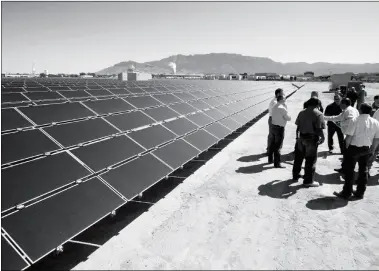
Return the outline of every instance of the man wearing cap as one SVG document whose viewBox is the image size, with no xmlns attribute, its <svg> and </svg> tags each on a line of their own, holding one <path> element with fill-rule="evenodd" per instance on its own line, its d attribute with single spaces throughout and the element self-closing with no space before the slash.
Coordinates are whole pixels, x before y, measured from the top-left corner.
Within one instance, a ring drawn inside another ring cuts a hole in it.
<svg viewBox="0 0 379 271">
<path fill-rule="evenodd" d="M 293 175 L 293 181 L 298 181 L 300 174 L 302 163 L 305 157 L 304 179 L 303 185 L 307 187 L 316 187 L 320 184 L 314 181 L 314 177 L 316 166 L 318 145 L 322 144 L 325 139 L 323 131 L 325 128 L 325 124 L 323 115 L 317 108 L 319 105 L 319 100 L 315 98 L 311 98 L 307 103 L 307 108 L 303 110 L 299 113 L 295 123 L 298 127 L 299 133 L 300 135 L 296 143 L 295 150 L 295 156 L 292 173 Z"/>
<path fill-rule="evenodd" d="M 272 137 L 272 109 L 275 105 L 277 102 L 277 98 L 279 95 L 284 96 L 284 94 L 283 89 L 279 88 L 275 90 L 275 96 L 271 101 L 269 104 L 269 109 L 268 107 L 269 113 L 269 117 L 268 122 L 269 128 L 269 132 L 267 140 L 267 147 L 266 149 L 268 154 L 268 150 L 271 143 Z"/>
<path fill-rule="evenodd" d="M 379 121 L 369 116 L 372 108 L 369 104 L 363 103 L 360 108 L 360 115 L 351 122 L 346 132 L 346 151 L 344 159 L 345 160 L 343 169 L 345 174 L 345 183 L 341 192 L 334 192 L 335 196 L 348 200 L 352 194 L 357 198 L 363 198 L 365 193 L 368 179 L 368 168 L 367 164 L 370 156 L 370 147 L 372 144 L 375 137 L 379 140 Z M 357 187 L 356 191 L 353 191 L 353 186 L 354 170 L 357 162 L 359 166 L 359 176 L 357 182 Z"/>
</svg>

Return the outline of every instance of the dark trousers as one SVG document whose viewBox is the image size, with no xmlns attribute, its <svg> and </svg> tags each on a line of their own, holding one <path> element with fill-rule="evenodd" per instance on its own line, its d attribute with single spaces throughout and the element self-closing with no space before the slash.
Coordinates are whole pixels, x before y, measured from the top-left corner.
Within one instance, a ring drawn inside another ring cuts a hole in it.
<svg viewBox="0 0 379 271">
<path fill-rule="evenodd" d="M 370 156 L 370 147 L 359 147 L 351 145 L 347 148 L 344 158 L 343 170 L 345 174 L 345 183 L 343 187 L 342 193 L 347 196 L 351 196 L 353 190 L 354 176 L 354 171 L 357 161 L 359 166 L 359 174 L 357 182 L 357 194 L 362 195 L 365 193 L 368 179 L 368 160 Z"/>
<path fill-rule="evenodd" d="M 267 140 L 267 150 L 268 152 L 269 148 L 272 136 L 272 117 L 270 116 L 268 120 L 269 132 Z"/>
<path fill-rule="evenodd" d="M 293 178 L 298 180 L 304 158 L 305 159 L 304 178 L 304 184 L 308 184 L 313 182 L 314 175 L 316 168 L 318 143 L 318 136 L 314 135 L 300 135 L 300 138 L 297 140 L 295 148 L 295 156 L 293 168 Z"/>
<path fill-rule="evenodd" d="M 269 145 L 268 152 L 268 156 L 270 160 L 273 158 L 275 166 L 280 165 L 281 159 L 281 150 L 283 143 L 285 131 L 284 127 L 278 126 L 273 124 L 271 128 L 272 134 Z"/>
<path fill-rule="evenodd" d="M 342 155 L 344 153 L 345 149 L 344 136 L 340 127 L 333 123 L 328 123 L 328 145 L 330 151 L 331 149 L 332 151 L 334 142 L 333 139 L 334 134 L 337 133 L 338 140 Z"/>
</svg>

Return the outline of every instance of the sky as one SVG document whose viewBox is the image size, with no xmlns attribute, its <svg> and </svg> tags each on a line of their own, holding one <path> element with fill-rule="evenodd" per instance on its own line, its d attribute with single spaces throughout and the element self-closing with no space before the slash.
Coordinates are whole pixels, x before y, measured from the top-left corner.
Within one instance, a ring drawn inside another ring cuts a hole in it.
<svg viewBox="0 0 379 271">
<path fill-rule="evenodd" d="M 2 72 L 31 72 L 34 62 L 38 73 L 47 69 L 51 73 L 65 73 L 96 72 L 120 62 L 130 60 L 140 62 L 157 60 L 178 54 L 236 53 L 249 56 L 268 57 L 275 61 L 290 62 L 379 63 L 379 2 L 204 2 L 2 2 L 2 56 Z"/>
</svg>

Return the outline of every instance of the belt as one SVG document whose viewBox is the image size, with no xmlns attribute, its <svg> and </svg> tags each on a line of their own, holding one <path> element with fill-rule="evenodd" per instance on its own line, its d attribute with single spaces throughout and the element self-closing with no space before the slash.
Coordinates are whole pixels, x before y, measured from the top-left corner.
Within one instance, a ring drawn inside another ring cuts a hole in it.
<svg viewBox="0 0 379 271">
<path fill-rule="evenodd" d="M 284 128 L 284 126 L 276 125 L 272 124 L 274 125 L 271 126 L 279 128 Z"/>
</svg>

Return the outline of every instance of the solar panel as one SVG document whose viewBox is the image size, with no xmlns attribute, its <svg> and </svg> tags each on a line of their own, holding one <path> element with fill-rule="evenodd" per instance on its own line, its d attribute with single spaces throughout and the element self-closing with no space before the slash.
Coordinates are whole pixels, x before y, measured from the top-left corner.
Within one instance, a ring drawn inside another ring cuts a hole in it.
<svg viewBox="0 0 379 271">
<path fill-rule="evenodd" d="M 58 125 L 53 126 L 44 128 L 45 131 L 61 144 L 65 147 L 69 147 L 77 144 L 86 142 L 100 138 L 104 137 L 109 136 L 118 132 L 119 131 L 104 120 L 99 118 L 96 119 L 87 120 Z"/>
<path fill-rule="evenodd" d="M 176 140 L 169 144 L 165 145 L 165 146 L 154 151 L 153 153 L 173 168 L 175 169 L 179 167 L 198 155 L 200 151 L 193 147 L 182 139 Z"/>
<path fill-rule="evenodd" d="M 158 100 L 164 104 L 168 104 L 172 103 L 183 102 L 180 99 L 175 96 L 171 94 L 161 94 L 159 95 L 153 95 L 154 98 Z"/>
<path fill-rule="evenodd" d="M 123 100 L 121 99 L 107 99 L 105 100 L 101 100 L 85 102 L 83 103 L 90 108 L 98 114 L 105 114 L 119 112 L 126 111 L 134 109 L 135 108 Z"/>
<path fill-rule="evenodd" d="M 137 194 L 151 186 L 158 181 L 170 173 L 171 169 L 152 155 L 151 154 L 147 154 L 139 158 L 131 161 L 121 166 L 111 170 L 100 176 L 111 185 L 125 197 L 130 199 L 136 196 Z M 148 170 L 145 168 L 148 167 Z"/>
<path fill-rule="evenodd" d="M 217 137 L 220 139 L 224 138 L 225 137 L 231 133 L 232 131 L 227 128 L 223 126 L 219 123 L 214 123 L 204 128 L 204 130 L 208 131 L 208 132 Z"/>
<path fill-rule="evenodd" d="M 47 88 L 43 87 L 26 87 L 25 90 L 29 92 L 34 92 L 34 91 L 38 92 L 45 91 L 49 91 Z"/>
<path fill-rule="evenodd" d="M 10 109 L 2 109 L 1 112 L 1 131 L 5 131 L 14 129 L 19 128 L 23 128 L 32 126 L 32 124 L 28 121 L 15 110 L 12 108 L 8 108 Z"/>
<path fill-rule="evenodd" d="M 231 130 L 233 131 L 236 130 L 241 127 L 241 124 L 240 124 L 232 119 L 233 118 L 228 117 L 228 118 L 223 119 L 218 122 L 222 124 Z"/>
<path fill-rule="evenodd" d="M 129 92 L 137 94 L 142 93 L 146 93 L 140 88 L 127 87 L 128 91 L 131 91 Z"/>
<path fill-rule="evenodd" d="M 182 93 L 175 93 L 173 94 L 182 100 L 185 101 L 195 100 L 196 98 L 196 97 L 188 93 L 184 93 L 184 92 Z"/>
<path fill-rule="evenodd" d="M 64 104 L 59 104 L 45 105 L 32 107 L 28 107 L 20 108 L 20 112 L 21 111 L 35 123 L 38 125 L 48 124 L 53 122 L 57 122 L 83 118 L 90 116 L 94 116 L 95 114 L 85 107 L 79 103 L 66 103 Z"/>
<path fill-rule="evenodd" d="M 105 119 L 112 123 L 112 124 L 121 130 L 124 131 L 135 129 L 144 126 L 149 125 L 154 123 L 155 121 L 143 113 L 139 111 L 135 111 L 133 112 L 127 113 L 106 117 Z"/>
<path fill-rule="evenodd" d="M 88 97 L 92 96 L 88 93 L 82 90 L 76 90 L 74 91 L 60 91 L 58 92 L 66 98 L 78 98 Z"/>
<path fill-rule="evenodd" d="M 19 132 L 9 134 L 1 135 L 1 144 L 2 164 L 18 161 L 27 158 L 35 156 L 59 149 L 59 146 L 57 145 L 39 130 L 31 130 L 27 131 Z"/>
<path fill-rule="evenodd" d="M 214 136 L 201 129 L 183 138 L 197 148 L 203 151 L 207 149 L 216 143 L 217 143 L 218 140 L 219 139 Z"/>
<path fill-rule="evenodd" d="M 206 103 L 205 102 L 200 100 L 195 100 L 197 101 L 189 101 L 188 104 L 198 109 L 198 110 L 202 110 L 212 107 Z"/>
<path fill-rule="evenodd" d="M 196 92 L 191 92 L 191 96 L 192 95 L 199 99 L 199 98 L 203 98 L 210 97 L 203 91 L 194 91 Z"/>
<path fill-rule="evenodd" d="M 49 86 L 50 90 L 54 91 L 69 90 L 70 90 L 70 88 L 65 86 L 50 86 L 50 88 Z"/>
<path fill-rule="evenodd" d="M 172 109 L 177 112 L 181 114 L 187 114 L 192 113 L 199 110 L 185 103 L 181 103 L 179 104 L 175 104 L 168 106 Z"/>
<path fill-rule="evenodd" d="M 156 89 L 151 87 L 145 87 L 141 89 L 145 92 L 152 93 L 158 93 L 160 92 Z"/>
<path fill-rule="evenodd" d="M 10 168 L 2 169 L 2 187 L 1 210 L 3 211 L 30 200 L 68 184 L 90 174 L 90 172 L 86 169 L 67 153 L 63 152 L 40 159 L 37 159 L 30 162 L 21 164 Z"/>
<path fill-rule="evenodd" d="M 22 88 L 14 87 L 10 88 L 2 88 L 1 91 L 4 92 L 13 92 L 11 93 L 18 92 L 24 92 L 26 91 Z"/>
<path fill-rule="evenodd" d="M 130 92 L 125 89 L 119 88 L 115 88 L 117 89 L 108 89 L 108 91 L 116 95 L 128 95 L 132 93 Z"/>
<path fill-rule="evenodd" d="M 2 93 L 1 96 L 1 102 L 4 103 L 13 103 L 17 102 L 28 101 L 28 99 L 26 97 L 19 93 Z"/>
<path fill-rule="evenodd" d="M 145 113 L 157 121 L 161 121 L 177 117 L 179 116 L 179 114 L 167 107 L 159 107 L 155 108 L 144 110 Z"/>
<path fill-rule="evenodd" d="M 33 101 L 40 100 L 56 100 L 60 99 L 64 100 L 64 97 L 60 95 L 56 92 L 31 92 L 29 93 L 28 93 L 23 94 L 29 98 L 29 99 Z"/>
<path fill-rule="evenodd" d="M 180 118 L 166 123 L 162 125 L 173 131 L 176 134 L 180 136 L 185 134 L 198 128 L 198 126 L 188 120 L 189 119 L 184 118 Z"/>
<path fill-rule="evenodd" d="M 139 97 L 127 97 L 123 99 L 125 100 L 136 107 L 137 108 L 142 108 L 151 107 L 161 105 L 163 104 L 161 103 L 152 97 L 150 96 L 141 96 Z"/>
<path fill-rule="evenodd" d="M 144 149 L 127 137 L 123 135 L 117 137 L 105 140 L 81 147 L 77 149 L 72 150 L 71 152 L 87 165 L 95 172 L 106 168 L 112 165 L 130 158 L 144 151 Z"/>
<path fill-rule="evenodd" d="M 114 95 L 114 94 L 104 89 L 90 89 L 85 91 L 87 92 L 93 96 L 97 97 L 104 96 L 110 96 Z"/>
<path fill-rule="evenodd" d="M 157 125 L 151 127 L 133 132 L 128 135 L 141 145 L 148 149 L 155 147 L 168 141 L 175 138 L 177 136 L 165 128 L 161 125 Z"/>
<path fill-rule="evenodd" d="M 215 120 L 218 120 L 227 116 L 227 115 L 218 110 L 219 109 L 214 108 L 212 109 L 210 109 L 204 112 L 205 114 L 209 116 Z"/>
<path fill-rule="evenodd" d="M 96 178 L 90 180 L 40 202 L 2 219 L 2 225 L 5 229 L 34 262 L 64 242 L 70 239 L 78 233 L 120 206 L 125 202 L 98 179 Z"/>
<path fill-rule="evenodd" d="M 1 269 L 4 270 L 21 270 L 27 267 L 28 266 L 27 262 L 23 259 L 3 236 L 1 236 Z"/>
<path fill-rule="evenodd" d="M 214 121 L 213 119 L 203 113 L 200 112 L 193 115 L 187 116 L 187 118 L 199 126 L 203 126 L 208 124 Z"/>
</svg>

